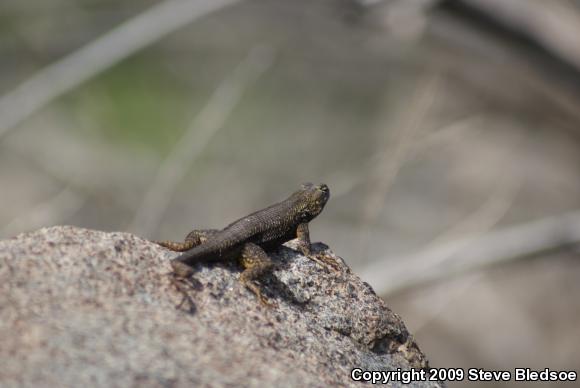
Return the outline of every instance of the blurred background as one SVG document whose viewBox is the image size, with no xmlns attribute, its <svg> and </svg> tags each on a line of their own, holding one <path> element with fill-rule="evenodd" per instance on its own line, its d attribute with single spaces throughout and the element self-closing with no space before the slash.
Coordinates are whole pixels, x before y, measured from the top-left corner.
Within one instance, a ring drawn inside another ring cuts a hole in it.
<svg viewBox="0 0 580 388">
<path fill-rule="evenodd" d="M 2 0 L 0 8 L 0 235 L 1 239 L 44 226 L 66 224 L 109 231 L 128 231 L 150 239 L 181 239 L 193 228 L 215 228 L 285 197 L 305 181 L 328 183 L 332 200 L 311 226 L 312 239 L 328 244 L 401 315 L 434 366 L 511 370 L 515 367 L 577 369 L 580 362 L 580 262 L 576 248 L 580 235 L 580 0 L 328 0 L 324 1 L 240 0 L 44 0 Z"/>
</svg>

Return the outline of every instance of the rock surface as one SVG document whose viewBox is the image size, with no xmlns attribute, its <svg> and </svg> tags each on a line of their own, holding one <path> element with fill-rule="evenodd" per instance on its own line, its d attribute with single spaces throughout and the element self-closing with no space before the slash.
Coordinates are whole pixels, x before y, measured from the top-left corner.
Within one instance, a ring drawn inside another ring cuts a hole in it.
<svg viewBox="0 0 580 388">
<path fill-rule="evenodd" d="M 340 272 L 324 268 L 297 253 L 290 242 L 272 255 L 279 267 L 260 282 L 263 292 L 278 305 L 274 308 L 263 307 L 237 280 L 240 270 L 235 263 L 200 264 L 192 282 L 175 284 L 168 261 L 177 254 L 128 233 L 109 233 L 64 226 L 43 229 L 0 242 L 0 370 L 0 386 L 179 386 L 223 386 L 240 384 L 244 386 L 294 386 L 359 385 L 349 377 L 355 366 L 365 370 L 391 370 L 425 367 L 427 362 L 398 316 L 390 311 L 380 298 L 342 263 Z M 436 383 L 417 383 L 416 386 L 440 386 Z M 327 249 L 321 244 L 316 244 L 316 250 Z"/>
</svg>

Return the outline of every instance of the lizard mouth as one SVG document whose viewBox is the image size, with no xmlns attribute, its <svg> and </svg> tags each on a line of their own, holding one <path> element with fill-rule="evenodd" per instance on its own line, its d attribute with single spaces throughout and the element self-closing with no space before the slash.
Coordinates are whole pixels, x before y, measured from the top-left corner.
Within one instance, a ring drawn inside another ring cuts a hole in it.
<svg viewBox="0 0 580 388">
<path fill-rule="evenodd" d="M 326 184 L 322 184 L 317 187 L 317 188 L 324 193 L 329 196 L 330 194 L 330 192 L 328 186 Z"/>
<path fill-rule="evenodd" d="M 326 198 L 330 196 L 330 192 L 328 186 L 325 184 L 321 184 L 316 187 L 317 190 L 322 192 Z"/>
<path fill-rule="evenodd" d="M 325 184 L 321 184 L 317 186 L 316 187 L 316 191 L 317 197 L 318 197 L 316 201 L 319 207 L 320 206 L 321 207 L 325 205 L 328 200 L 330 196 L 330 192 L 328 186 Z"/>
</svg>

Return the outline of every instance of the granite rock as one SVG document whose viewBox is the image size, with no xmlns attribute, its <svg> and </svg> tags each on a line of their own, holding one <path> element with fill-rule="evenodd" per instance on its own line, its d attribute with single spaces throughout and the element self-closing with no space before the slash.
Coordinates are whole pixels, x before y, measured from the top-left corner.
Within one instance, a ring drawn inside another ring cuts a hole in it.
<svg viewBox="0 0 580 388">
<path fill-rule="evenodd" d="M 186 282 L 173 279 L 169 260 L 178 255 L 130 233 L 110 233 L 67 226 L 56 226 L 24 234 L 0 242 L 0 360 L 0 386 L 126 387 L 131 386 L 253 386 L 351 386 L 360 384 L 351 379 L 351 369 L 390 370 L 428 367 L 426 359 L 398 316 L 336 256 L 322 244 L 314 244 L 315 251 L 332 255 L 340 264 L 340 271 L 325 268 L 299 254 L 291 241 L 271 254 L 278 268 L 260 281 L 265 295 L 278 305 L 273 308 L 264 307 L 238 280 L 240 269 L 237 263 L 198 264 L 193 280 Z M 423 382 L 414 386 L 441 386 L 435 382 Z M 390 386 L 403 386 L 393 381 Z"/>
</svg>

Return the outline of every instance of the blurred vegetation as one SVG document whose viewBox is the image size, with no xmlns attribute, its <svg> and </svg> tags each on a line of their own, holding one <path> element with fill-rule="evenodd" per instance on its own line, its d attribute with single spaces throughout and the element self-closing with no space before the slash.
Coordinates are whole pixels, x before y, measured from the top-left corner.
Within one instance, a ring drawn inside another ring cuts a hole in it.
<svg viewBox="0 0 580 388">
<path fill-rule="evenodd" d="M 76 116 L 78 124 L 75 130 L 87 131 L 89 135 L 102 137 L 105 141 L 122 146 L 131 147 L 144 147 L 157 153 L 167 153 L 187 125 L 188 115 L 187 102 L 194 99 L 188 94 L 189 88 L 183 87 L 175 77 L 154 58 L 141 57 L 128 60 L 103 74 L 63 100 L 63 108 Z M 200 95 L 196 98 L 201 102 L 204 96 Z"/>
</svg>

